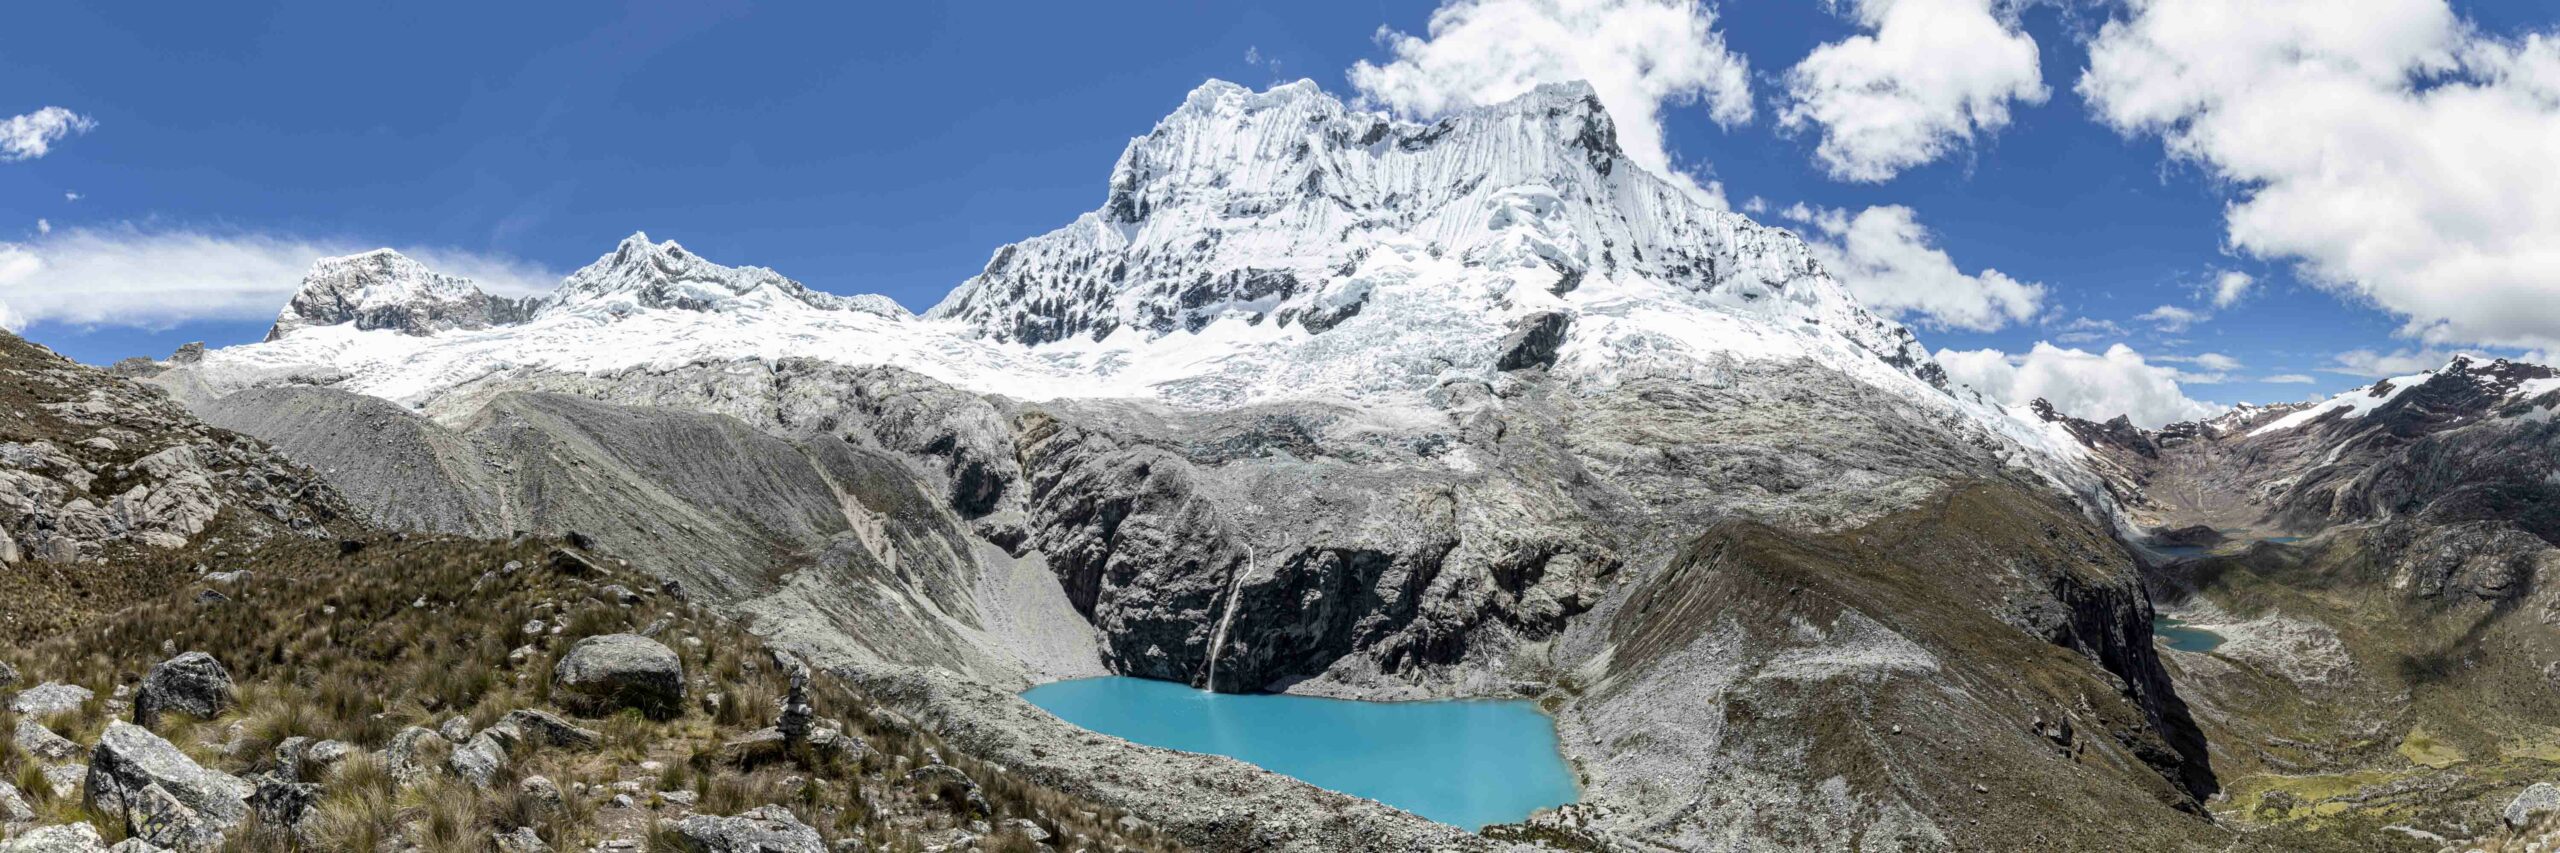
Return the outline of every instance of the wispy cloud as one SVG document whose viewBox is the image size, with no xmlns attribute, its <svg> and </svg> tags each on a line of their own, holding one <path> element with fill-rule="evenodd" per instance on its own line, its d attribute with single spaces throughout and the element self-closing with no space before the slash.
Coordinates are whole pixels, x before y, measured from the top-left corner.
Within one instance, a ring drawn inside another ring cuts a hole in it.
<svg viewBox="0 0 2560 853">
<path fill-rule="evenodd" d="M 2311 384 L 2319 381 L 2314 377 L 2306 374 L 2291 373 L 2287 374 L 2279 374 L 2267 376 L 2258 381 L 2273 384 Z"/>
<path fill-rule="evenodd" d="M 2171 333 L 2181 332 L 2197 323 L 2209 318 L 2208 314 L 2192 309 L 2171 305 L 2163 305 L 2137 316 L 2136 319 L 2148 322 L 2161 331 Z"/>
<path fill-rule="evenodd" d="M 0 242 L 0 323 L 17 330 L 35 322 L 161 328 L 187 321 L 264 319 L 276 315 L 315 259 L 376 249 L 380 245 L 349 239 L 203 231 L 73 227 L 54 229 L 24 243 Z M 512 295 L 546 291 L 556 286 L 559 276 L 530 262 L 502 256 L 433 247 L 400 249 L 433 269 L 474 279 L 487 291 Z"/>
<path fill-rule="evenodd" d="M 2446 350 L 2428 348 L 2424 349 L 2403 349 L 2386 354 L 2370 349 L 2359 349 L 2340 353 L 2335 356 L 2335 364 L 2322 371 L 2369 378 L 2379 378 L 2414 374 L 2443 367 L 2456 353 Z"/>
<path fill-rule="evenodd" d="M 50 152 L 52 144 L 69 136 L 90 131 L 97 123 L 90 118 L 57 106 L 48 106 L 31 113 L 0 120 L 0 162 L 17 162 L 42 157 Z"/>
</svg>

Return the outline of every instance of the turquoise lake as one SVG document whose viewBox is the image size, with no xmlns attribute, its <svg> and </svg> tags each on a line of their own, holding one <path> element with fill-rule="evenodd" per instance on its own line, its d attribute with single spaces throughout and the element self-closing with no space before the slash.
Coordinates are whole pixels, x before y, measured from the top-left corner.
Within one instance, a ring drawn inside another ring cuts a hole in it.
<svg viewBox="0 0 2560 853">
<path fill-rule="evenodd" d="M 2156 615 L 2153 621 L 2154 633 L 2173 649 L 2191 652 L 2209 652 L 2223 643 L 2223 637 L 2213 632 L 2191 626 L 2173 617 Z"/>
<path fill-rule="evenodd" d="M 1146 745 L 1233 757 L 1325 788 L 1372 799 L 1441 822 L 1473 830 L 1488 824 L 1516 822 L 1538 809 L 1577 801 L 1578 787 L 1560 753 L 1553 721 L 1528 701 L 1364 702 L 1269 694 L 1216 694 L 1175 683 L 1126 677 L 1103 677 L 1051 683 L 1022 693 L 1024 699 L 1077 726 Z"/>
</svg>

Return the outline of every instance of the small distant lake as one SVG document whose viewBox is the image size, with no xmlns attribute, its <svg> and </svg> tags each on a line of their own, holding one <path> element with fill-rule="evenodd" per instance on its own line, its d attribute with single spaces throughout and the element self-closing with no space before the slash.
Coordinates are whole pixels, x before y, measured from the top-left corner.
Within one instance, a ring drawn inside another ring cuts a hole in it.
<svg viewBox="0 0 2560 853">
<path fill-rule="evenodd" d="M 2169 616 L 2155 615 L 2152 625 L 2155 634 L 2173 649 L 2199 653 L 2212 651 L 2224 642 L 2224 638 L 2217 633 L 2189 625 L 2178 619 Z"/>
<path fill-rule="evenodd" d="M 1560 752 L 1554 722 L 1527 700 L 1481 700 L 1414 702 L 1365 702 L 1270 694 L 1217 694 L 1170 682 L 1126 677 L 1102 677 L 1045 684 L 1021 694 L 1026 700 L 1079 727 L 1152 746 L 1233 757 L 1328 789 L 1372 799 L 1437 821 L 1476 831 L 1486 824 L 1517 822 L 1538 809 L 1577 801 L 1579 788 Z"/>
<path fill-rule="evenodd" d="M 2260 541 L 2279 544 L 2290 544 L 2302 541 L 2303 537 L 2297 536 L 2279 536 L 2275 537 L 2264 537 Z"/>
</svg>

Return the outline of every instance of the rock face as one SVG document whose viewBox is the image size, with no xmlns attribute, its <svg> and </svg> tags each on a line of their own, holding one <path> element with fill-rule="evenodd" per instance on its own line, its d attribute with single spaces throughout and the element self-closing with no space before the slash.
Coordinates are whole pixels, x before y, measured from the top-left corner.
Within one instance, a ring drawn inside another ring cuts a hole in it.
<svg viewBox="0 0 2560 853">
<path fill-rule="evenodd" d="M 675 833 L 682 839 L 686 850 L 696 853 L 827 853 L 821 834 L 799 821 L 786 807 L 767 805 L 732 816 L 691 815 L 675 823 Z"/>
<path fill-rule="evenodd" d="M 198 542 L 219 524 L 244 540 L 318 530 L 344 509 L 315 477 L 254 440 L 207 426 L 165 396 L 96 369 L 78 364 L 12 335 L 0 333 L 0 373 L 16 387 L 8 409 L 21 415 L 0 438 L 0 565 L 36 559 L 60 563 L 95 562 Z"/>
<path fill-rule="evenodd" d="M 211 719 L 237 704 L 229 671 L 217 660 L 204 652 L 189 652 L 154 666 L 148 673 L 134 699 L 134 721 L 146 727 L 157 726 L 160 715 L 170 711 L 182 712 L 201 719 Z"/>
<path fill-rule="evenodd" d="M 632 707 L 654 715 L 671 715 L 681 710 L 685 687 L 681 661 L 671 649 L 651 639 L 633 634 L 589 636 L 575 643 L 555 666 L 555 685 L 601 711 Z"/>
<path fill-rule="evenodd" d="M 133 835 L 159 845 L 191 851 L 206 850 L 218 845 L 223 832 L 239 825 L 249 812 L 248 800 L 256 788 L 248 782 L 198 766 L 175 747 L 143 727 L 117 722 L 111 723 L 93 750 L 87 783 L 89 806 L 97 813 L 121 818 Z"/>
<path fill-rule="evenodd" d="M 358 329 L 388 329 L 411 335 L 427 335 L 450 329 L 477 329 L 520 322 L 528 317 L 538 301 L 490 296 L 466 279 L 437 273 L 389 248 L 317 261 L 265 337 L 272 342 L 303 328 L 351 324 Z"/>
</svg>

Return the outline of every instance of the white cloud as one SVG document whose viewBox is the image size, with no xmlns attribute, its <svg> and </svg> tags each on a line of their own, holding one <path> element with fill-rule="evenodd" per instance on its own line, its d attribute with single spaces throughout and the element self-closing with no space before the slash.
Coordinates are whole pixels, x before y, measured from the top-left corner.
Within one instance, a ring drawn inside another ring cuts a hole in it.
<svg viewBox="0 0 2560 853">
<path fill-rule="evenodd" d="M 1782 210 L 1782 217 L 1805 224 L 1818 233 L 1806 237 L 1817 259 L 1869 309 L 1896 318 L 1910 317 L 1927 326 L 1985 331 L 2031 320 L 2041 308 L 2046 291 L 2041 284 L 2022 283 L 1991 268 L 1970 276 L 1962 272 L 1945 252 L 1931 244 L 1930 235 L 1910 208 L 1899 206 L 1870 207 L 1853 216 L 1840 209 L 1812 208 L 1799 203 Z"/>
<path fill-rule="evenodd" d="M 1766 214 L 1768 210 L 1768 204 L 1764 198 L 1754 195 L 1745 200 L 1741 207 L 1744 212 L 1757 216 Z"/>
<path fill-rule="evenodd" d="M 2305 374 L 2280 374 L 2267 376 L 2258 381 L 2265 383 L 2278 384 L 2310 384 L 2318 381 L 2315 377 Z"/>
<path fill-rule="evenodd" d="M 2243 299 L 2255 283 L 2255 279 L 2247 273 L 2238 271 L 2223 271 L 2216 276 L 2212 298 L 2212 304 L 2219 309 L 2229 308 Z"/>
<path fill-rule="evenodd" d="M 48 106 L 31 113 L 0 120 L 0 162 L 14 162 L 42 157 L 49 153 L 53 143 L 69 136 L 89 131 L 96 126 L 94 120 L 58 106 Z"/>
<path fill-rule="evenodd" d="M 290 297 L 315 259 L 370 250 L 377 245 L 345 240 L 183 231 L 65 228 L 24 243 L 0 242 L 0 314 L 14 330 L 38 322 L 159 328 L 191 320 L 251 320 L 272 318 Z M 446 249 L 401 250 L 438 271 L 472 278 L 489 292 L 513 295 L 549 291 L 560 277 L 524 261 Z"/>
<path fill-rule="evenodd" d="M 2335 355 L 2335 366 L 2322 369 L 2328 372 L 2371 378 L 2380 378 L 2413 374 L 2442 368 L 2456 353 L 2444 350 L 2428 348 L 2415 350 L 2403 349 L 2386 354 L 2370 349 L 2357 349 Z"/>
<path fill-rule="evenodd" d="M 2137 316 L 2136 319 L 2148 322 L 2161 331 L 2173 333 L 2180 332 L 2197 323 L 2209 318 L 2209 315 L 2190 309 L 2172 305 L 2163 305 Z"/>
<path fill-rule="evenodd" d="M 1588 81 L 1616 124 L 1620 145 L 1638 166 L 1686 184 L 1702 198 L 1722 204 L 1720 190 L 1701 184 L 1676 168 L 1664 142 L 1663 112 L 1669 106 L 1704 103 L 1714 121 L 1725 126 L 1746 123 L 1753 115 L 1747 60 L 1727 49 L 1711 8 L 1695 0 L 1448 0 L 1430 16 L 1426 38 L 1381 29 L 1378 36 L 1393 58 L 1382 65 L 1360 60 L 1347 75 L 1366 101 L 1418 117 L 1512 99 L 1548 82 Z"/>
<path fill-rule="evenodd" d="M 2208 417 L 2223 410 L 2221 406 L 2188 398 L 2179 384 L 2177 370 L 2149 364 L 2141 354 L 2119 343 L 2098 354 L 2039 341 L 2023 356 L 1990 349 L 1971 351 L 1939 350 L 1935 356 L 1953 381 L 1973 388 L 1995 402 L 2013 406 L 2042 398 L 2067 415 L 2102 421 L 2124 414 L 2140 427 L 2155 428 L 2168 423 Z"/>
<path fill-rule="evenodd" d="M 2114 321 L 2082 317 L 2078 317 L 2058 326 L 2054 339 L 2067 344 L 2087 343 L 2111 337 L 2125 337 L 2128 333 L 2126 329 Z"/>
<path fill-rule="evenodd" d="M 40 217 L 37 221 L 37 229 L 39 234 L 50 234 L 53 229 L 48 219 L 41 218 Z"/>
<path fill-rule="evenodd" d="M 2194 369 L 2177 369 L 2174 377 L 2183 384 L 2218 384 L 2234 381 L 2233 373 L 2244 365 L 2237 359 L 2225 354 L 2208 352 L 2189 356 L 2166 355 L 2153 357 L 2158 361 L 2165 363 L 2187 365 Z"/>
<path fill-rule="evenodd" d="M 2010 123 L 2010 103 L 2041 104 L 2049 94 L 2040 77 L 2037 43 L 1994 8 L 1994 0 L 1854 0 L 1856 22 L 1871 32 L 1816 47 L 1787 74 L 1790 102 L 1778 115 L 1784 128 L 1820 127 L 1822 137 L 1815 154 L 1832 178 L 1846 181 L 1879 182 L 1950 153 L 1980 133 L 1993 133 Z"/>
<path fill-rule="evenodd" d="M 79 201 L 83 196 L 77 192 L 66 191 L 63 196 L 67 202 L 74 202 Z"/>
<path fill-rule="evenodd" d="M 2235 189 L 2225 220 L 2231 246 L 2258 257 L 2294 260 L 2308 281 L 2362 298 L 2405 319 L 2400 333 L 2433 345 L 2560 346 L 2560 215 L 2560 38 L 2546 32 L 2502 39 L 2460 19 L 2444 0 L 2267 0 L 2132 0 L 2130 15 L 2101 28 L 2078 86 L 2101 120 L 2126 135 L 2157 135 L 2174 158 L 2196 163 Z"/>
</svg>

